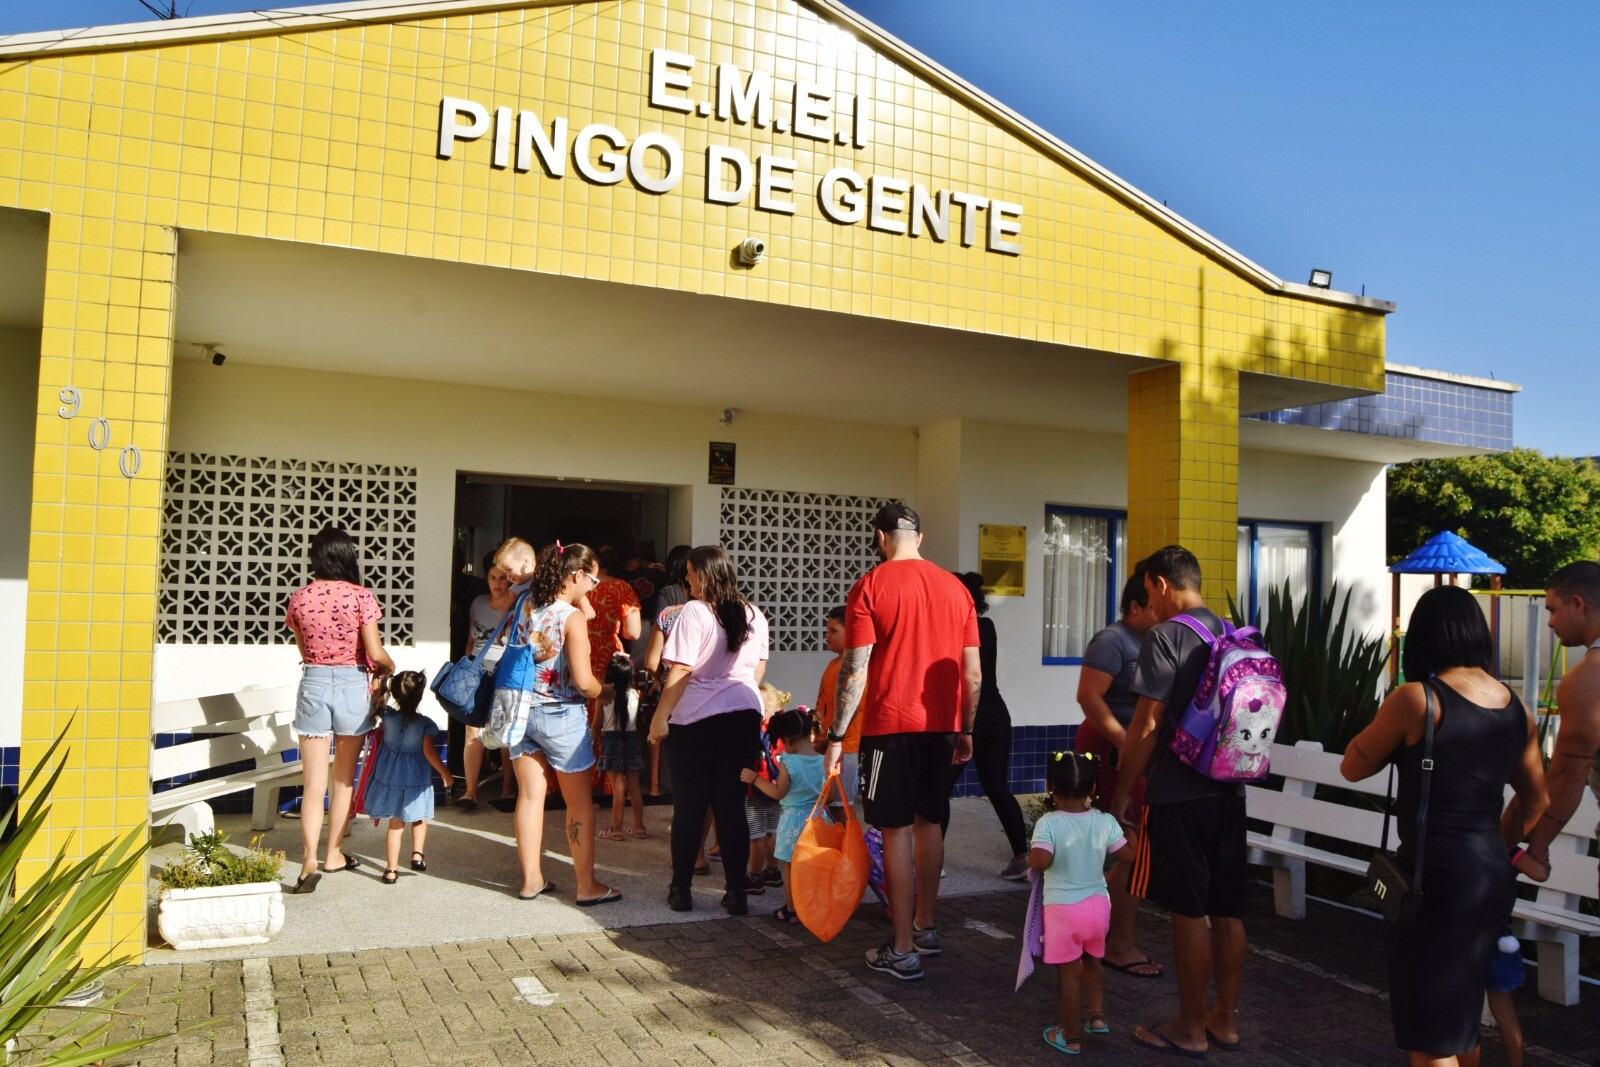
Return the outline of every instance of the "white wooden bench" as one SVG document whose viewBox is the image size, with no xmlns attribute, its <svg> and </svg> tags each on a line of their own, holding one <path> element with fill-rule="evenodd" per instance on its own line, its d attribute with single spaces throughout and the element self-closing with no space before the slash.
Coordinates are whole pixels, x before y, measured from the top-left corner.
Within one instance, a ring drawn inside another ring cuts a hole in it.
<svg viewBox="0 0 1600 1067">
<path fill-rule="evenodd" d="M 1340 755 L 1323 752 L 1316 742 L 1300 742 L 1296 747 L 1272 746 L 1271 772 L 1284 778 L 1281 790 L 1262 786 L 1247 787 L 1247 810 L 1250 817 L 1273 824 L 1270 833 L 1250 831 L 1251 862 L 1273 867 L 1276 912 L 1286 918 L 1299 919 L 1305 917 L 1305 865 L 1309 863 L 1358 875 L 1365 874 L 1371 850 L 1380 845 L 1387 770 L 1358 783 L 1347 783 L 1339 773 Z M 1600 920 L 1579 912 L 1579 900 L 1596 892 L 1597 860 L 1591 853 L 1600 812 L 1587 792 L 1577 812 L 1551 847 L 1552 874 L 1548 882 L 1538 886 L 1534 900 L 1518 900 L 1513 913 L 1518 936 L 1537 945 L 1539 993 L 1543 998 L 1566 1006 L 1578 1003 L 1579 938 L 1600 935 Z M 1316 799 L 1317 786 L 1331 786 L 1374 797 L 1371 809 Z M 1307 833 L 1362 846 L 1358 856 L 1348 856 L 1306 843 Z M 1391 824 L 1390 846 L 1398 846 L 1398 835 Z"/>
<path fill-rule="evenodd" d="M 252 828 L 257 831 L 271 830 L 277 816 L 279 790 L 303 781 L 303 768 L 298 756 L 288 754 L 298 746 L 291 727 L 295 711 L 297 686 L 247 688 L 242 691 L 162 703 L 153 708 L 150 771 L 152 784 L 249 761 L 253 767 L 155 792 L 151 796 L 151 828 L 177 823 L 189 834 L 210 832 L 215 826 L 209 801 L 247 789 L 253 790 Z M 185 738 L 165 747 L 155 747 L 155 736 L 166 734 Z"/>
</svg>

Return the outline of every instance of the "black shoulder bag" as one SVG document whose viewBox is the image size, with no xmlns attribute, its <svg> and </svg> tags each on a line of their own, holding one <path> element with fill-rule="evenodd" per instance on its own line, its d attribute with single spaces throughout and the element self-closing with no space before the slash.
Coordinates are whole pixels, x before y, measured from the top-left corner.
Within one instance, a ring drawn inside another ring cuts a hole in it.
<svg viewBox="0 0 1600 1067">
<path fill-rule="evenodd" d="M 1414 873 L 1409 872 L 1398 854 L 1388 849 L 1389 824 L 1392 805 L 1391 795 L 1395 770 L 1392 763 L 1385 797 L 1384 824 L 1380 849 L 1372 856 L 1367 873 L 1367 883 L 1378 901 L 1380 911 L 1387 922 L 1411 922 L 1421 907 L 1426 818 L 1429 802 L 1434 730 L 1435 696 L 1431 683 L 1423 682 L 1426 697 L 1425 724 L 1419 800 L 1416 817 Z"/>
</svg>

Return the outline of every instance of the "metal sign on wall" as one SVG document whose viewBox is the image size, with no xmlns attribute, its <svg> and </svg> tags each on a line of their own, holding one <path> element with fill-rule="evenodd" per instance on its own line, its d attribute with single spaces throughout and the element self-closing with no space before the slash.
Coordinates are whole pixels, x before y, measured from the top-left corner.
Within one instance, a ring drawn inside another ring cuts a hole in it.
<svg viewBox="0 0 1600 1067">
<path fill-rule="evenodd" d="M 713 442 L 709 446 L 708 475 L 708 485 L 736 485 L 736 444 L 731 442 Z"/>
<path fill-rule="evenodd" d="M 1000 596 L 1024 596 L 1025 589 L 1026 526 L 980 524 L 979 551 L 979 568 L 985 594 Z"/>
</svg>

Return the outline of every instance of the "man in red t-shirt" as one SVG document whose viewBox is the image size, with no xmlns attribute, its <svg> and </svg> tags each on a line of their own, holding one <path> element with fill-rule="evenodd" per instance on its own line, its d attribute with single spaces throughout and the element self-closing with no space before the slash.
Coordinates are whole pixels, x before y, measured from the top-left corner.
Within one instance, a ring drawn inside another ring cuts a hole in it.
<svg viewBox="0 0 1600 1067">
<path fill-rule="evenodd" d="M 943 856 L 941 825 L 948 817 L 950 766 L 972 758 L 971 736 L 981 682 L 978 630 L 973 600 L 957 577 L 920 556 L 921 531 L 918 513 L 901 503 L 882 506 L 873 521 L 873 538 L 882 563 L 854 584 L 846 604 L 845 643 L 825 763 L 830 771 L 839 765 L 843 740 L 858 709 L 861 715 L 860 767 L 866 821 L 882 830 L 885 873 L 894 928 L 894 940 L 867 955 L 868 967 L 907 981 L 922 978 L 921 957 L 941 953 L 934 917 Z"/>
</svg>

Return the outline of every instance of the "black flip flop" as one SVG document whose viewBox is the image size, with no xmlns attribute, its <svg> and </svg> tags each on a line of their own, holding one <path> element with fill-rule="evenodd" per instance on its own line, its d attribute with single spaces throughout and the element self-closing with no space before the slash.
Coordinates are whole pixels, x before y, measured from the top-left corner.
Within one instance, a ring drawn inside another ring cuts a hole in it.
<svg viewBox="0 0 1600 1067">
<path fill-rule="evenodd" d="M 611 888 L 601 897 L 589 899 L 576 899 L 575 903 L 580 907 L 592 907 L 617 902 L 623 899 L 623 895 L 616 888 Z"/>
<path fill-rule="evenodd" d="M 1103 967 L 1137 978 L 1146 979 L 1158 979 L 1164 977 L 1164 967 L 1147 956 L 1146 958 L 1119 965 L 1104 959 L 1100 960 Z M 1139 973 L 1132 968 L 1153 966 L 1159 968 L 1156 973 Z"/>
<path fill-rule="evenodd" d="M 1208 1027 L 1205 1032 L 1208 1039 L 1216 1048 L 1226 1052 L 1234 1052 L 1243 1049 L 1243 1042 L 1238 1040 L 1231 1042 L 1225 1042 L 1215 1035 Z"/>
<path fill-rule="evenodd" d="M 526 901 L 532 901 L 545 894 L 555 892 L 555 888 L 547 879 L 538 891 L 532 894 L 526 895 L 518 893 L 518 899 Z"/>
<path fill-rule="evenodd" d="M 350 855 L 345 855 L 346 862 L 341 866 L 325 868 L 328 873 L 333 873 L 343 871 L 353 871 L 361 868 L 361 862 L 357 857 Z"/>
<path fill-rule="evenodd" d="M 1207 1061 L 1211 1059 L 1209 1049 L 1205 1051 L 1196 1051 L 1184 1048 L 1175 1042 L 1156 1027 L 1140 1027 L 1143 1031 L 1158 1039 L 1159 1043 L 1154 1043 L 1140 1039 L 1137 1029 L 1133 1036 L 1134 1042 L 1144 1049 L 1196 1061 Z"/>
<path fill-rule="evenodd" d="M 322 871 L 314 871 L 308 874 L 304 874 L 299 877 L 290 892 L 294 894 L 309 894 L 314 891 L 322 876 Z"/>
</svg>

